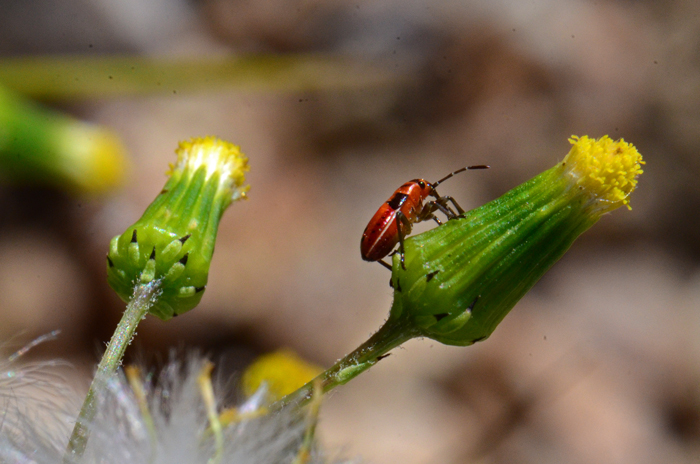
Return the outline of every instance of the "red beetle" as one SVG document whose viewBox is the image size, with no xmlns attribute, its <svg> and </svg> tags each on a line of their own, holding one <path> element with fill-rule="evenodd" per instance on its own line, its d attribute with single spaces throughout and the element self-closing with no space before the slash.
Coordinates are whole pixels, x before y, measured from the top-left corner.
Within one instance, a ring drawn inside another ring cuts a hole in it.
<svg viewBox="0 0 700 464">
<path fill-rule="evenodd" d="M 473 169 L 487 169 L 486 164 L 466 167 L 453 172 L 432 184 L 423 179 L 414 179 L 402 185 L 394 193 L 378 210 L 369 222 L 363 233 L 361 241 L 361 251 L 362 259 L 369 261 L 377 261 L 391 270 L 391 267 L 381 259 L 390 253 L 398 242 L 401 255 L 401 264 L 405 269 L 403 245 L 404 237 L 411 233 L 412 224 L 431 219 L 436 221 L 439 226 L 443 223 L 433 214 L 438 210 L 445 214 L 449 220 L 465 212 L 452 197 L 439 195 L 435 189 L 438 185 L 458 173 Z M 436 200 L 425 202 L 429 196 L 433 196 Z M 457 212 L 452 209 L 448 202 L 456 208 Z"/>
</svg>

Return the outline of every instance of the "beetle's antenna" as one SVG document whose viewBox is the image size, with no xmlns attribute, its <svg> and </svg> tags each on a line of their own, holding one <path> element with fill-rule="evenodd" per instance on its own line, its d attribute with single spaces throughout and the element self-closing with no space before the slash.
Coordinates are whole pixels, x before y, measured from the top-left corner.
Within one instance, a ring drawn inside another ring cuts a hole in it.
<svg viewBox="0 0 700 464">
<path fill-rule="evenodd" d="M 431 184 L 433 189 L 446 180 L 450 178 L 459 173 L 463 172 L 467 170 L 487 169 L 491 167 L 487 165 L 474 165 L 472 166 L 468 166 L 457 170 L 449 174 L 443 178 Z"/>
</svg>

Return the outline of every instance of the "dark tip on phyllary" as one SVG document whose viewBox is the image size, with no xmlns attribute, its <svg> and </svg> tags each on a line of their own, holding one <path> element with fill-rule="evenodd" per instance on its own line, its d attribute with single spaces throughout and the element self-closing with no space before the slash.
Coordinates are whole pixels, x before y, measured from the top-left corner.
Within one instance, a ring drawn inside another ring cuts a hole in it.
<svg viewBox="0 0 700 464">
<path fill-rule="evenodd" d="M 178 261 L 183 265 L 183 266 L 187 264 L 189 253 L 185 254 L 181 260 Z"/>
<path fill-rule="evenodd" d="M 151 254 L 149 258 L 151 260 L 155 260 L 156 256 L 156 247 L 154 246 Z"/>
<path fill-rule="evenodd" d="M 110 268 L 114 267 L 114 263 L 113 262 L 109 256 L 109 255 L 106 256 L 108 264 Z"/>
<path fill-rule="evenodd" d="M 206 286 L 201 286 L 203 287 L 195 287 L 195 293 L 199 293 L 205 290 Z"/>
<path fill-rule="evenodd" d="M 187 234 L 187 235 L 179 239 L 179 240 L 183 245 L 191 236 L 191 234 Z"/>
<path fill-rule="evenodd" d="M 131 243 L 137 243 L 137 231 L 138 230 L 134 229 L 132 234 Z"/>
<path fill-rule="evenodd" d="M 377 357 L 377 362 L 390 356 L 392 354 L 390 353 L 386 353 L 388 354 L 381 355 Z"/>
<path fill-rule="evenodd" d="M 429 282 L 441 271 L 437 270 L 432 272 L 431 272 L 426 275 L 426 282 Z"/>
<path fill-rule="evenodd" d="M 449 316 L 449 313 L 441 313 L 439 314 L 435 314 L 434 316 L 438 322 L 445 318 Z"/>
</svg>

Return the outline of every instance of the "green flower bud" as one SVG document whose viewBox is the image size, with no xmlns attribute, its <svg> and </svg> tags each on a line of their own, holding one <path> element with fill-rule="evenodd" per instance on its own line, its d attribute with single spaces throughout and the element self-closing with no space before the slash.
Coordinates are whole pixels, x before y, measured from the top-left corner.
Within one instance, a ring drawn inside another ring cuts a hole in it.
<svg viewBox="0 0 700 464">
<path fill-rule="evenodd" d="M 157 281 L 161 292 L 150 312 L 164 321 L 190 310 L 200 302 L 206 285 L 220 218 L 233 200 L 244 198 L 247 187 L 241 187 L 245 180 L 244 173 L 248 170 L 247 159 L 240 151 L 239 147 L 212 137 L 206 137 L 180 143 L 177 153 L 178 159 L 175 166 L 171 165 L 170 176 L 163 189 L 139 220 L 122 234 L 112 239 L 107 257 L 108 282 L 125 302 L 132 297 L 135 286 Z"/>
<path fill-rule="evenodd" d="M 628 203 L 628 196 L 636 188 L 636 177 L 642 173 L 640 164 L 644 164 L 635 147 L 621 140 L 615 142 L 606 136 L 597 141 L 584 136 L 570 138 L 573 148 L 562 162 L 495 200 L 427 232 L 405 240 L 405 271 L 400 264 L 398 253 L 393 258 L 392 285 L 396 292 L 389 320 L 406 320 L 419 334 L 449 345 L 468 345 L 487 338 L 517 302 L 568 249 L 576 238 L 595 223 L 603 214 Z"/>
</svg>

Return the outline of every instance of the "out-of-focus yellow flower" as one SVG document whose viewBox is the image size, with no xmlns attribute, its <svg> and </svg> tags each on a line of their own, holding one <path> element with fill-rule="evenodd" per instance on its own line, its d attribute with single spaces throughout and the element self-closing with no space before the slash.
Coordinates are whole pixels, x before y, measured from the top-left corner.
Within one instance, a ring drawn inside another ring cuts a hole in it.
<svg viewBox="0 0 700 464">
<path fill-rule="evenodd" d="M 258 390 L 264 381 L 267 385 L 269 401 L 274 401 L 294 391 L 311 380 L 323 371 L 320 367 L 306 361 L 290 350 L 284 349 L 261 356 L 246 369 L 242 378 L 242 388 L 245 395 L 251 396 Z"/>
<path fill-rule="evenodd" d="M 43 183 L 53 185 L 75 193 L 101 194 L 121 186 L 129 165 L 124 148 L 117 136 L 107 129 L 80 121 L 63 114 L 41 107 L 0 87 L 0 177 L 11 183 Z"/>
</svg>

